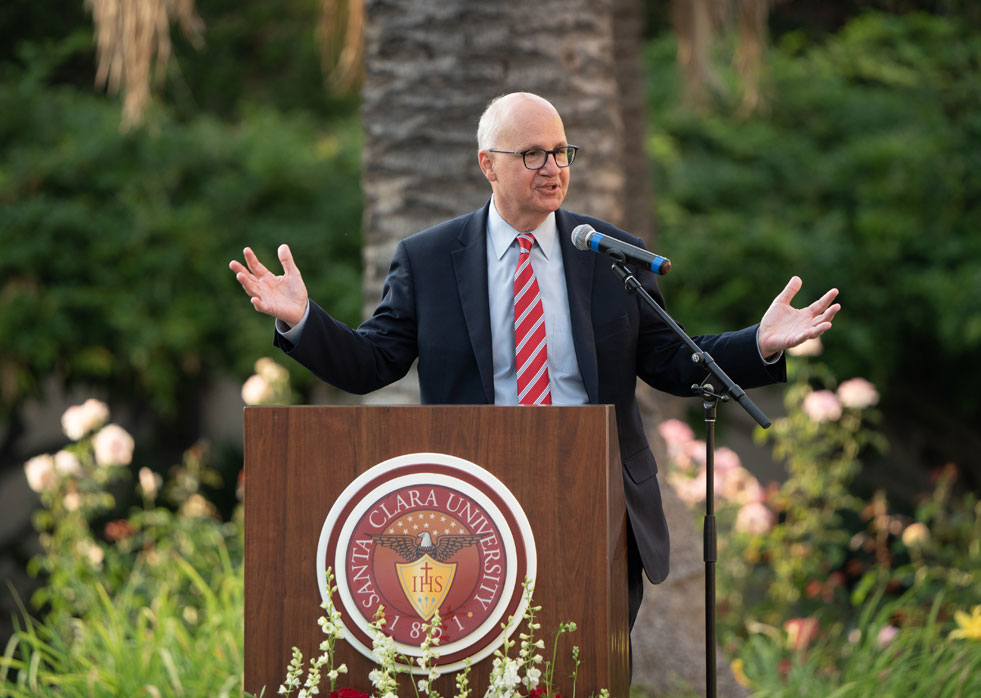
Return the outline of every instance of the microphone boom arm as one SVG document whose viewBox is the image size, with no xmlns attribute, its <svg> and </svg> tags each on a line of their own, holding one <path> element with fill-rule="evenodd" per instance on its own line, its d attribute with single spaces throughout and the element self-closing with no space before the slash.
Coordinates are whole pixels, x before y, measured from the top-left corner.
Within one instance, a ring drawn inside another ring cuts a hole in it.
<svg viewBox="0 0 981 698">
<path fill-rule="evenodd" d="M 727 392 L 732 395 L 744 410 L 763 428 L 768 428 L 771 424 L 770 419 L 755 405 L 742 388 L 731 379 L 708 353 L 702 350 L 673 319 L 651 296 L 630 270 L 623 263 L 624 259 L 613 262 L 612 269 L 624 285 L 626 293 L 638 295 L 644 300 L 691 350 L 693 363 L 702 363 L 709 372 L 716 377 L 723 387 L 719 394 L 725 401 Z M 694 392 L 699 392 L 700 386 L 693 386 Z"/>
</svg>

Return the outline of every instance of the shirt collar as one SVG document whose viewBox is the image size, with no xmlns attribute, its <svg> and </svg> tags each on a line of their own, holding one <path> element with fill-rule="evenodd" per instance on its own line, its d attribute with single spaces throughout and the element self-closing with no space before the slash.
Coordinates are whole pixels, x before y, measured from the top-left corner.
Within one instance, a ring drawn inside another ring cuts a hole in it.
<svg viewBox="0 0 981 698">
<path fill-rule="evenodd" d="M 492 195 L 489 208 L 487 229 L 489 239 L 493 253 L 498 261 L 502 258 L 514 241 L 519 232 L 504 220 L 498 212 Z M 551 211 L 539 227 L 531 232 L 534 236 L 546 259 L 550 259 L 557 236 L 557 225 L 555 219 L 555 213 Z"/>
</svg>

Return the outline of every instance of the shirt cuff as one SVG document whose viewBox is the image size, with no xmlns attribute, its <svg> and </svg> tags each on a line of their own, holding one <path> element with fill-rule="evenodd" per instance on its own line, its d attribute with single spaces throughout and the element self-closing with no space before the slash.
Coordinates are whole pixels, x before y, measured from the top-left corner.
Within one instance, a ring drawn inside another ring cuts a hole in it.
<svg viewBox="0 0 981 698">
<path fill-rule="evenodd" d="M 759 341 L 758 337 L 759 329 L 757 329 L 756 338 L 756 344 L 759 355 L 764 365 L 772 365 L 780 361 L 783 355 L 783 351 L 782 350 L 776 353 L 769 358 L 763 356 L 759 345 Z"/>
<path fill-rule="evenodd" d="M 286 323 L 278 319 L 275 320 L 276 331 L 287 341 L 295 345 L 299 340 L 304 328 L 310 312 L 310 302 L 309 299 L 303 315 L 297 324 L 291 327 Z"/>
</svg>

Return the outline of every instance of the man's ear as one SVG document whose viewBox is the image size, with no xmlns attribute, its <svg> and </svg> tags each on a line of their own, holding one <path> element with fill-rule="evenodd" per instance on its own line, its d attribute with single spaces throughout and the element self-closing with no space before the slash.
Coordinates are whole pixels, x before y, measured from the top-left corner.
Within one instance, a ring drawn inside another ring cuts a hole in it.
<svg viewBox="0 0 981 698">
<path fill-rule="evenodd" d="M 493 167 L 493 161 L 488 150 L 482 150 L 478 152 L 478 163 L 486 179 L 491 182 L 496 181 L 497 177 Z"/>
</svg>

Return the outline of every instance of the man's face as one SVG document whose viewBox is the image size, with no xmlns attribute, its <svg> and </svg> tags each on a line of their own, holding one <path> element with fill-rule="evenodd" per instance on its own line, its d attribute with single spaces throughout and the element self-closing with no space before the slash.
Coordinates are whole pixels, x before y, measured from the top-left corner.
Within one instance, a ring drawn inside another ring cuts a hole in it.
<svg viewBox="0 0 981 698">
<path fill-rule="evenodd" d="M 553 155 L 549 155 L 544 166 L 537 170 L 527 169 L 520 155 L 482 151 L 479 155 L 480 165 L 494 192 L 496 207 L 506 221 L 522 233 L 534 230 L 552 212 L 559 208 L 563 201 L 569 186 L 570 168 L 559 168 L 555 163 Z M 511 105 L 493 148 L 519 152 L 534 148 L 550 150 L 567 144 L 563 124 L 557 112 L 548 104 L 520 97 Z"/>
</svg>

